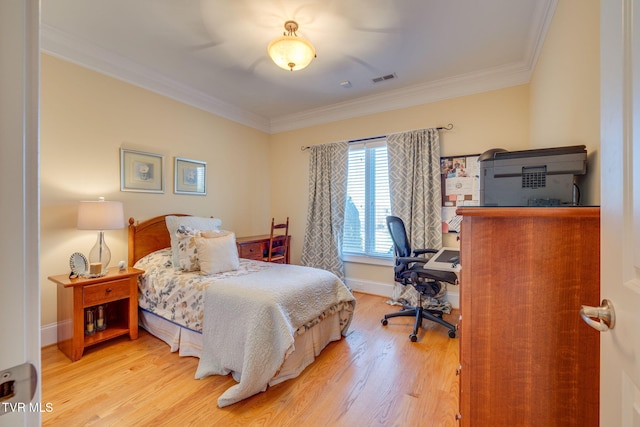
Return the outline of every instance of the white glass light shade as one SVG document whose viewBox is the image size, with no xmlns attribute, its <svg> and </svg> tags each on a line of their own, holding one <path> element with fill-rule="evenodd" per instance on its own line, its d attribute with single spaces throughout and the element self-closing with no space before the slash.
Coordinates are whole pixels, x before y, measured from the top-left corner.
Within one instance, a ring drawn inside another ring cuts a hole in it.
<svg viewBox="0 0 640 427">
<path fill-rule="evenodd" d="M 96 243 L 89 253 L 89 272 L 93 275 L 104 275 L 106 271 L 111 258 L 111 253 L 104 240 L 104 230 L 120 229 L 124 227 L 124 219 L 123 206 L 122 202 L 116 201 L 104 201 L 103 197 L 98 201 L 83 201 L 79 203 L 77 222 L 77 228 L 81 230 L 98 230 L 98 237 Z"/>
<path fill-rule="evenodd" d="M 302 38 L 292 35 L 285 35 L 272 41 L 268 47 L 268 53 L 275 64 L 284 69 L 293 71 L 302 69 L 308 66 L 311 61 L 316 57 L 315 49 L 310 42 Z"/>
</svg>

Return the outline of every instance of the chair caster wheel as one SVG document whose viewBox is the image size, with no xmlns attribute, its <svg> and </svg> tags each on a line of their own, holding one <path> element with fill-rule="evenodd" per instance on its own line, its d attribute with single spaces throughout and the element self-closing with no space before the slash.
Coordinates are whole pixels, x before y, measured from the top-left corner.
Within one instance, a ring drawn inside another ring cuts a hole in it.
<svg viewBox="0 0 640 427">
<path fill-rule="evenodd" d="M 448 332 L 448 336 L 451 338 L 455 338 L 456 336 L 456 332 L 451 330 Z"/>
<path fill-rule="evenodd" d="M 417 340 L 417 335 L 413 334 L 410 334 L 410 337 L 409 335 L 411 342 L 416 342 Z"/>
<path fill-rule="evenodd" d="M 381 319 L 381 321 L 382 325 L 386 326 L 388 324 L 388 320 L 385 318 Z"/>
</svg>

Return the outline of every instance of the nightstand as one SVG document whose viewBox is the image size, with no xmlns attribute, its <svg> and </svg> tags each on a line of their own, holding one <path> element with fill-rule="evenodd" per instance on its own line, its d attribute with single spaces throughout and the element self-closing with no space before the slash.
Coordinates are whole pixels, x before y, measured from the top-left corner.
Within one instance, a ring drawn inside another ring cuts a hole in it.
<svg viewBox="0 0 640 427">
<path fill-rule="evenodd" d="M 107 274 L 101 277 L 89 278 L 82 277 L 71 279 L 66 275 L 51 276 L 47 278 L 57 284 L 57 347 L 73 361 L 77 361 L 81 358 L 86 347 L 120 336 L 128 334 L 131 339 L 137 339 L 138 335 L 138 276 L 145 271 L 133 268 L 119 270 L 116 266 L 108 269 Z M 106 329 L 93 331 L 91 335 L 85 334 L 85 310 L 96 308 L 101 305 L 105 310 Z"/>
</svg>

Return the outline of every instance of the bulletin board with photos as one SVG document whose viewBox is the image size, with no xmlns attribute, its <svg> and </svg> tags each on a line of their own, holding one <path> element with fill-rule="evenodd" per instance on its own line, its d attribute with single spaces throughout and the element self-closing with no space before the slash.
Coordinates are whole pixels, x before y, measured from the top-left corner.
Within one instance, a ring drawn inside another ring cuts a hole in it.
<svg viewBox="0 0 640 427">
<path fill-rule="evenodd" d="M 443 232 L 460 232 L 460 227 L 461 217 L 454 214 L 457 208 L 463 206 L 479 206 L 479 166 L 478 164 L 479 154 L 446 157 L 441 157 L 441 181 L 442 203 L 442 222 Z"/>
</svg>

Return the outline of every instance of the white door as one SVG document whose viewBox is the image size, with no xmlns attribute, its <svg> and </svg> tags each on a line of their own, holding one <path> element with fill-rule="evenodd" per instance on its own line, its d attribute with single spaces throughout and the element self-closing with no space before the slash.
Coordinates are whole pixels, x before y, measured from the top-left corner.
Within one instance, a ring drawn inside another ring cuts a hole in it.
<svg viewBox="0 0 640 427">
<path fill-rule="evenodd" d="M 38 140 L 39 52 L 39 0 L 0 0 L 0 273 L 0 415 L 0 426 L 38 426 L 41 420 L 40 389 L 39 384 L 31 394 L 31 370 L 22 367 L 32 367 L 39 376 L 40 368 L 39 249 Z M 22 399 L 26 391 L 27 401 L 20 404 L 15 399 Z"/>
<path fill-rule="evenodd" d="M 616 322 L 613 329 L 601 334 L 600 411 L 600 425 L 604 427 L 611 426 L 640 426 L 640 0 L 601 0 L 601 147 L 601 298 L 611 300 L 615 312 Z"/>
</svg>

